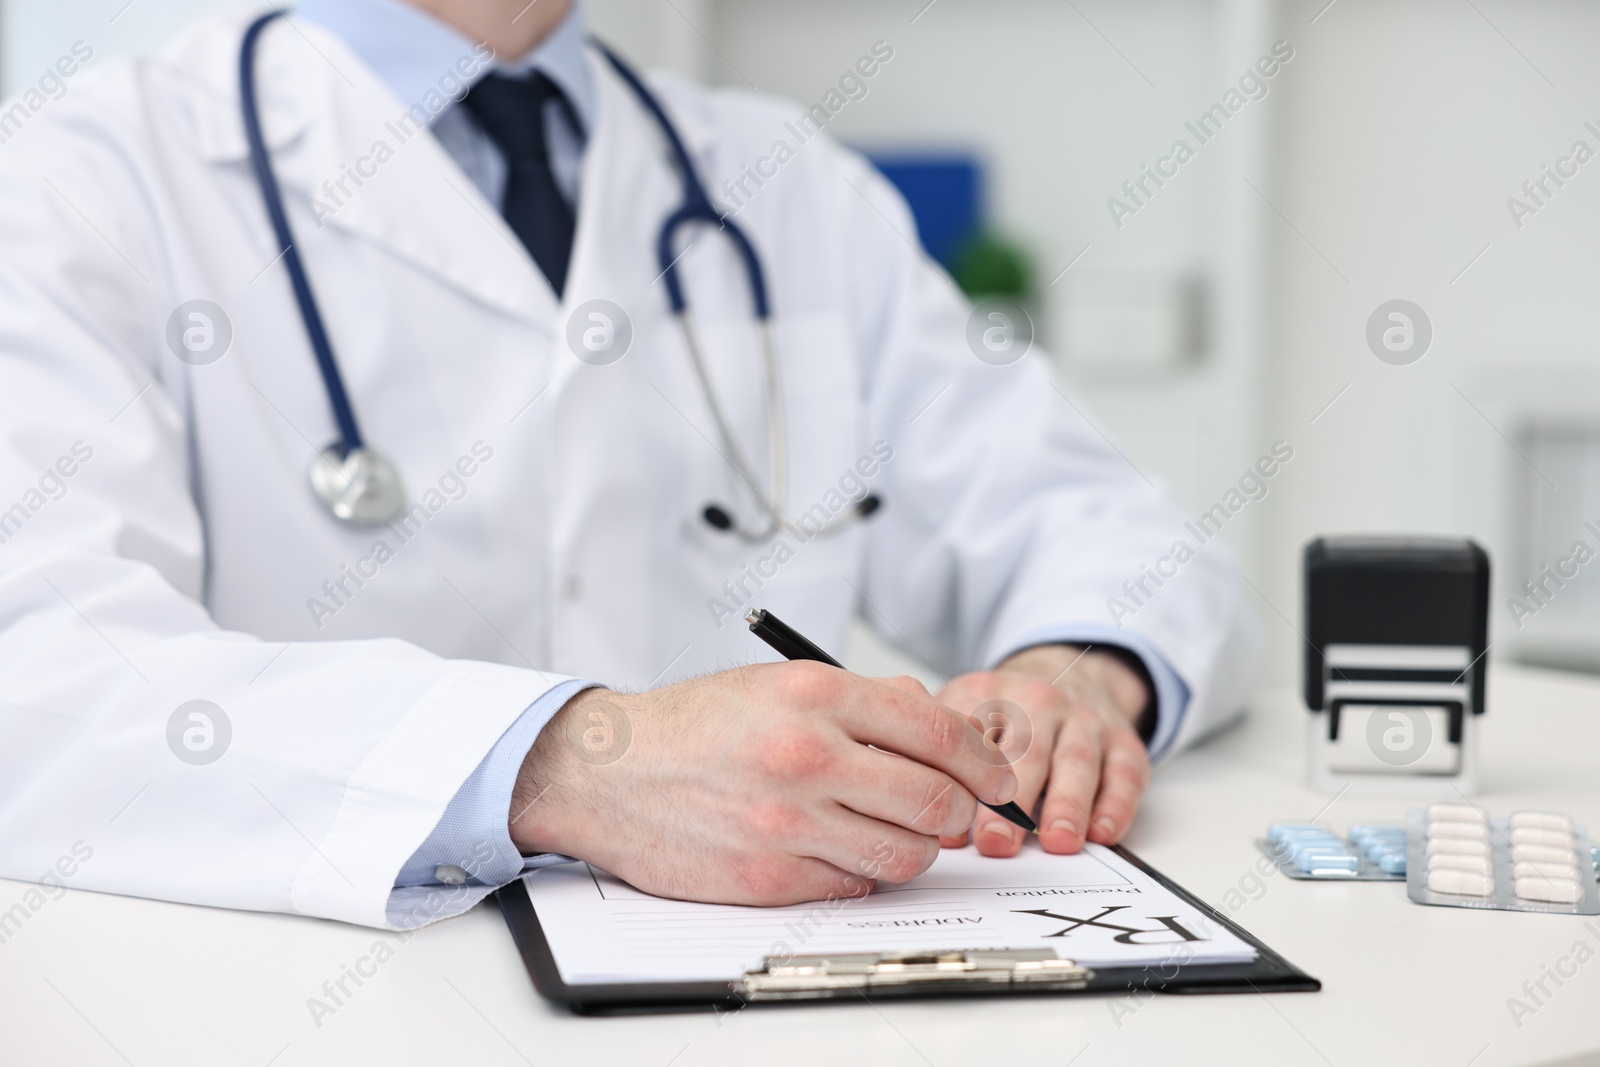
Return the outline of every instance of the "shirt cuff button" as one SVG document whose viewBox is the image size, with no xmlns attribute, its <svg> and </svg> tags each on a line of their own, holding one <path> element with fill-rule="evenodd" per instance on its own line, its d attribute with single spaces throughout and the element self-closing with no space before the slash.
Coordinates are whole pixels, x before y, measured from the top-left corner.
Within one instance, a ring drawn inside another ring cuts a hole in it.
<svg viewBox="0 0 1600 1067">
<path fill-rule="evenodd" d="M 452 864 L 441 863 L 435 867 L 434 872 L 435 878 L 441 883 L 454 886 L 465 884 L 468 879 L 468 873 L 462 867 Z"/>
</svg>

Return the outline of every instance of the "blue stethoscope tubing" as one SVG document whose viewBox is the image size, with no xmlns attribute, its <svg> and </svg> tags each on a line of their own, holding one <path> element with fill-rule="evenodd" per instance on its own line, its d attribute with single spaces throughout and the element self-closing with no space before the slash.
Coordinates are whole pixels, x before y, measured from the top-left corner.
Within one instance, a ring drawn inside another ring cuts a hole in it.
<svg viewBox="0 0 1600 1067">
<path fill-rule="evenodd" d="M 876 494 L 868 494 L 853 507 L 818 528 L 804 528 L 789 517 L 785 509 L 787 493 L 787 430 L 779 369 L 772 343 L 771 309 L 763 266 L 750 239 L 734 220 L 716 209 L 705 189 L 678 132 L 659 101 L 635 71 L 601 41 L 593 42 L 654 121 L 667 143 L 683 189 L 683 202 L 663 223 L 657 238 L 658 274 L 665 284 L 671 311 L 679 323 L 693 367 L 724 446 L 722 455 L 759 501 L 765 522 L 754 530 L 737 521 L 729 508 L 712 502 L 701 512 L 705 522 L 715 529 L 731 532 L 748 542 L 760 543 L 784 529 L 804 540 L 829 535 L 874 513 L 882 502 Z M 745 273 L 761 342 L 768 427 L 769 470 L 765 490 L 747 458 L 711 380 L 698 340 L 689 320 L 687 299 L 677 269 L 684 252 L 676 251 L 680 234 L 690 224 L 713 226 L 724 234 L 738 252 Z"/>
<path fill-rule="evenodd" d="M 261 34 L 270 23 L 286 13 L 275 9 L 259 17 L 245 32 L 240 52 L 239 79 L 244 127 L 249 147 L 251 165 L 279 247 L 279 253 L 289 274 L 294 295 L 321 374 L 344 449 L 348 451 L 361 448 L 364 443 L 313 292 L 297 249 L 262 133 L 255 78 L 256 44 Z"/>
<path fill-rule="evenodd" d="M 675 315 L 686 314 L 687 304 L 676 266 L 680 254 L 674 251 L 679 230 L 690 223 L 704 223 L 721 228 L 740 254 L 748 280 L 755 317 L 764 323 L 770 319 L 770 307 L 764 273 L 760 260 L 747 236 L 737 224 L 716 209 L 699 178 L 681 138 L 659 102 L 633 70 L 603 43 L 595 42 L 600 51 L 654 119 L 668 144 L 683 185 L 684 200 L 681 206 L 664 221 L 657 240 L 658 266 L 666 287 L 671 308 Z"/>
<path fill-rule="evenodd" d="M 258 17 L 247 29 L 242 40 L 239 63 L 241 109 L 252 168 L 286 269 L 307 337 L 312 347 L 339 434 L 339 439 L 313 457 L 310 472 L 311 489 L 337 519 L 359 526 L 378 526 L 398 518 L 408 503 L 399 469 L 387 456 L 365 444 L 286 214 L 261 127 L 255 75 L 256 44 L 265 27 L 285 13 L 278 9 Z"/>
<path fill-rule="evenodd" d="M 702 516 L 712 528 L 732 532 L 749 542 L 765 541 L 782 528 L 808 539 L 833 532 L 876 511 L 880 498 L 871 494 L 819 530 L 803 529 L 786 515 L 787 437 L 780 381 L 771 338 L 771 307 L 762 263 L 745 231 L 714 206 L 671 119 L 637 73 L 603 43 L 593 42 L 652 118 L 666 141 L 682 184 L 683 202 L 663 222 L 656 244 L 658 264 L 672 313 L 682 327 L 695 372 L 722 437 L 729 462 L 761 502 L 765 521 L 761 529 L 747 529 L 719 504 L 707 505 Z M 380 525 L 399 516 L 407 503 L 398 470 L 383 454 L 365 444 L 303 263 L 298 252 L 262 132 L 256 85 L 256 45 L 266 26 L 287 12 L 275 9 L 258 17 L 246 30 L 240 47 L 239 74 L 241 106 L 252 168 L 339 431 L 339 439 L 312 461 L 312 488 L 338 519 L 361 525 Z M 717 227 L 735 247 L 745 272 L 753 310 L 762 338 L 769 438 L 769 474 L 765 491 L 747 459 L 717 394 L 689 319 L 687 298 L 676 266 L 684 253 L 675 251 L 681 231 L 694 223 Z"/>
</svg>

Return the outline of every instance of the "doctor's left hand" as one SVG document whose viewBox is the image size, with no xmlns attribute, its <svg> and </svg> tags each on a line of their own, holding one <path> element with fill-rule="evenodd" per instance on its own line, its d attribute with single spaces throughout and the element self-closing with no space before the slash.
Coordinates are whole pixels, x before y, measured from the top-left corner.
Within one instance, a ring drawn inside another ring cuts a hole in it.
<svg viewBox="0 0 1600 1067">
<path fill-rule="evenodd" d="M 1144 679 L 1117 656 L 1104 651 L 1064 645 L 1045 645 L 1018 652 L 992 671 L 973 672 L 953 679 L 935 695 L 938 701 L 972 718 L 1000 758 L 1010 760 L 1019 780 L 1016 802 L 1037 819 L 1041 846 L 1051 853 L 1077 853 L 1086 841 L 1114 845 L 1130 827 L 1150 776 L 1150 762 L 1135 726 L 1151 695 Z M 1025 832 L 991 811 L 979 808 L 971 834 L 980 853 L 1003 857 L 1019 852 Z M 940 839 L 947 848 L 965 845 L 968 834 Z"/>
</svg>

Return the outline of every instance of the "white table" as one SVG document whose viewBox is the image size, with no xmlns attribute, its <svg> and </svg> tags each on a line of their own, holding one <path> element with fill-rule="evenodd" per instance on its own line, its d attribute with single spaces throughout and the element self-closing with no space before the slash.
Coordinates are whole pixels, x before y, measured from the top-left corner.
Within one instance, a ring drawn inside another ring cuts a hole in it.
<svg viewBox="0 0 1600 1067">
<path fill-rule="evenodd" d="M 73 891 L 49 903 L 0 947 L 0 1062 L 97 1065 L 506 1064 L 667 1067 L 872 1063 L 886 1065 L 1321 1064 L 1423 1063 L 1456 1067 L 1543 1063 L 1600 1048 L 1600 939 L 1577 918 L 1411 905 L 1400 883 L 1299 883 L 1280 876 L 1267 879 L 1265 892 L 1235 912 L 1236 920 L 1325 984 L 1322 993 L 1154 998 L 1116 1019 L 1109 998 L 990 999 L 745 1010 L 734 1014 L 582 1019 L 538 999 L 493 905 L 415 934 L 334 1014 L 315 1025 L 306 1001 L 390 935 L 337 923 L 224 911 Z M 1220 902 L 1257 860 L 1252 841 L 1272 819 L 1311 817 L 1330 799 L 1301 785 L 1303 712 L 1293 693 L 1263 701 L 1248 723 L 1161 769 L 1129 844 L 1136 852 L 1207 900 Z M 1498 667 L 1492 672 L 1479 800 L 1495 812 L 1530 804 L 1570 811 L 1590 827 L 1600 827 L 1600 681 Z M 1596 953 L 1537 1012 L 1515 1025 L 1506 1001 L 1583 938 Z M 1397 817 L 1407 802 L 1343 799 L 1324 814 L 1335 825 Z M 0 881 L 0 912 L 21 898 L 25 884 Z"/>
</svg>

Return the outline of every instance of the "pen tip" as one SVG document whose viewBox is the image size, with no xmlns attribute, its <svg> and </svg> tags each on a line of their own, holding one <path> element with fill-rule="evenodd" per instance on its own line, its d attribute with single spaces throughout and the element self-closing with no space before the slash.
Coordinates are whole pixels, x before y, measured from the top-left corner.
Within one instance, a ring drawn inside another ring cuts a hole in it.
<svg viewBox="0 0 1600 1067">
<path fill-rule="evenodd" d="M 744 617 L 746 622 L 753 626 L 758 624 L 764 619 L 766 612 L 762 609 L 751 609 Z"/>
</svg>

